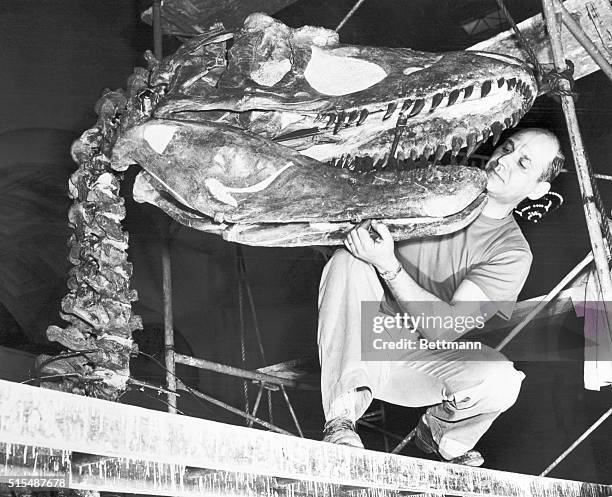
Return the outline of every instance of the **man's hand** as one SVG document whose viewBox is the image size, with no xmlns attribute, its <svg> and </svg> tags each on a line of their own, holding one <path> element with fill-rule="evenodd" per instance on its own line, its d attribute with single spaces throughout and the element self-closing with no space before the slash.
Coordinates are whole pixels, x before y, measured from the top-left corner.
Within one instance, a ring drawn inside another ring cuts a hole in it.
<svg viewBox="0 0 612 497">
<path fill-rule="evenodd" d="M 377 221 L 370 221 L 368 220 L 360 224 L 351 230 L 344 242 L 346 247 L 352 255 L 365 262 L 371 264 L 380 272 L 387 271 L 391 271 L 397 267 L 399 263 L 394 252 L 394 241 L 386 225 Z M 375 241 L 370 234 L 368 229 L 370 225 L 375 232 L 380 236 Z"/>
</svg>

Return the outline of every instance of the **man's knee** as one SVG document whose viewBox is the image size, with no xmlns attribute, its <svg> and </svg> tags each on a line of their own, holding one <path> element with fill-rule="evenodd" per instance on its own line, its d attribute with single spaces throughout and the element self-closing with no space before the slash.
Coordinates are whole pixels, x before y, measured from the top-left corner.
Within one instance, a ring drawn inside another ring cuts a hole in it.
<svg viewBox="0 0 612 497">
<path fill-rule="evenodd" d="M 467 408 L 479 404 L 482 412 L 502 412 L 510 408 L 517 400 L 524 377 L 523 373 L 515 369 L 512 362 L 505 360 L 497 360 L 480 363 L 475 368 L 476 375 L 480 380 L 477 384 L 457 391 L 453 396 L 454 403 L 459 408 Z"/>
<path fill-rule="evenodd" d="M 524 373 L 515 369 L 512 362 L 506 361 L 497 361 L 489 365 L 491 370 L 487 380 L 488 388 L 488 395 L 487 404 L 492 411 L 498 411 L 502 412 L 510 408 L 517 400 L 520 390 L 522 382 L 525 377 Z"/>
<path fill-rule="evenodd" d="M 364 262 L 352 255 L 349 251 L 344 248 L 338 248 L 334 253 L 327 264 L 329 266 L 346 268 L 354 266 L 363 267 L 371 267 L 370 265 Z"/>
<path fill-rule="evenodd" d="M 333 278 L 337 276 L 354 279 L 359 277 L 361 274 L 369 277 L 375 274 L 373 266 L 355 257 L 347 250 L 343 248 L 339 248 L 334 253 L 326 265 L 323 272 L 321 284 L 329 278 Z"/>
</svg>

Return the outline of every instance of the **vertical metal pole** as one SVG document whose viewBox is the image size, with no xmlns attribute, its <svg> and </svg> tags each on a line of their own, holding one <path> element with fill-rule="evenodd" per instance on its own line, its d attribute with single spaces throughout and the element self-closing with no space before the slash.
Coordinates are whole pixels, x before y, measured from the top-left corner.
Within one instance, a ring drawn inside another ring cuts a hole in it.
<svg viewBox="0 0 612 497">
<path fill-rule="evenodd" d="M 164 345 L 167 389 L 171 392 L 167 394 L 168 413 L 177 413 L 177 396 L 175 393 L 177 389 L 177 381 L 175 373 L 176 369 L 174 346 L 173 305 L 172 294 L 172 274 L 169 226 L 167 220 L 164 220 L 162 228 L 162 281 L 163 303 L 164 329 Z M 162 0 L 153 0 L 153 18 L 154 52 L 156 58 L 161 61 L 163 55 L 162 46 L 161 7 Z"/>
<path fill-rule="evenodd" d="M 608 263 L 600 222 L 608 222 L 604 213 L 599 213 L 594 200 L 594 192 L 588 170 L 588 163 L 581 136 L 573 99 L 571 95 L 561 95 L 561 100 L 569 135 L 580 188 L 582 193 L 586 222 L 593 252 L 596 269 L 606 312 L 610 316 L 610 304 L 612 300 L 612 280 Z M 543 10 L 550 39 L 555 67 L 560 71 L 565 69 L 565 62 L 563 48 L 553 0 L 542 0 Z M 561 80 L 560 85 L 563 90 L 570 90 L 568 81 Z"/>
<path fill-rule="evenodd" d="M 169 237 L 165 236 L 162 245 L 162 277 L 163 299 L 164 332 L 166 376 L 167 389 L 172 392 L 176 392 L 177 389 L 174 346 L 173 313 L 172 288 L 171 258 Z M 177 397 L 175 393 L 167 393 L 168 412 L 173 413 L 177 413 Z"/>
<path fill-rule="evenodd" d="M 154 54 L 157 59 L 161 61 L 163 56 L 162 45 L 162 37 L 161 14 L 161 6 L 162 0 L 154 0 L 152 8 L 153 12 L 153 23 L 154 45 Z"/>
</svg>

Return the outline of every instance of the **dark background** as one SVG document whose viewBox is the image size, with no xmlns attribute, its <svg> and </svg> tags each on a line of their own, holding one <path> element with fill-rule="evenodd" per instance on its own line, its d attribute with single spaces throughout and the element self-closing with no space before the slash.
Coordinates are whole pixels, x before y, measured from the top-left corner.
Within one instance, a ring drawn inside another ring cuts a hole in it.
<svg viewBox="0 0 612 497">
<path fill-rule="evenodd" d="M 43 336 L 48 324 L 59 323 L 59 300 L 66 291 L 67 179 L 75 167 L 69 156 L 69 143 L 96 121 L 93 105 L 104 88 L 122 88 L 135 65 L 143 65 L 142 53 L 152 46 L 152 30 L 139 20 L 139 12 L 147 3 L 133 0 L 4 0 L 0 5 L 0 304 L 0 344 L 37 353 L 52 349 Z M 582 389 L 582 322 L 571 314 L 527 328 L 507 351 L 509 358 L 520 361 L 528 350 L 550 359 L 516 363 L 527 375 L 518 403 L 495 423 L 479 444 L 488 467 L 537 474 L 612 404 L 610 387 L 596 393 Z M 241 366 L 235 247 L 217 238 L 175 225 L 172 245 L 177 349 L 194 355 Z M 268 363 L 316 353 L 316 304 L 318 281 L 325 258 L 313 249 L 272 249 L 243 247 Z M 404 46 L 429 51 L 460 50 L 495 34 L 495 28 L 470 37 L 460 24 L 497 8 L 493 0 L 367 0 L 341 31 L 342 42 L 386 46 Z M 553 187 L 566 199 L 562 207 L 537 224 L 521 224 L 534 254 L 534 265 L 520 299 L 541 295 L 550 289 L 590 250 L 574 173 L 562 174 Z M 141 297 L 135 308 L 145 319 L 146 330 L 137 337 L 144 349 L 159 354 L 161 349 L 161 277 L 158 220 L 162 215 L 155 208 L 130 202 L 129 174 L 123 191 L 129 202 L 126 226 L 130 234 L 130 256 L 135 266 L 134 285 Z M 595 171 L 609 173 L 612 86 L 600 71 L 577 82 L 579 121 Z M 611 483 L 612 422 L 608 421 L 552 474 L 557 477 Z M 290 26 L 311 24 L 334 28 L 353 4 L 353 0 L 300 0 L 276 15 Z M 562 141 L 569 170 L 574 170 L 565 126 L 559 105 L 546 96 L 538 98 L 519 126 L 543 126 L 556 132 Z M 243 403 L 241 383 L 230 378 L 184 370 L 201 389 L 237 406 Z M 323 419 L 317 393 L 290 392 L 308 437 L 319 438 Z M 388 428 L 402 435 L 411 429 L 421 411 L 387 406 Z M 189 400 L 180 405 L 187 414 L 239 423 L 240 419 Z M 252 322 L 247 314 L 246 338 L 247 368 L 264 366 L 257 350 Z M 506 3 L 518 22 L 539 12 L 539 2 L 510 0 Z M 161 383 L 163 375 L 152 363 L 139 360 L 133 364 L 134 374 Z M 132 391 L 123 400 L 163 409 L 163 403 Z M 281 401 L 274 401 L 275 422 L 290 429 L 291 424 Z M 382 449 L 381 438 L 363 429 L 362 434 L 369 448 Z M 163 37 L 167 54 L 178 46 L 175 38 Z M 609 183 L 599 182 L 606 204 L 611 194 Z M 478 153 L 490 153 L 490 144 L 485 144 Z"/>
</svg>

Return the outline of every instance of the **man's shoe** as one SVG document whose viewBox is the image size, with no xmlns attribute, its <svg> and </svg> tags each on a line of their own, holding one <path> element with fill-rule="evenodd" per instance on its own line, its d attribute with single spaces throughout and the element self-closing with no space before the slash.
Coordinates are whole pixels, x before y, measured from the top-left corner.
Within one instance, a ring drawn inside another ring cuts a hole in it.
<svg viewBox="0 0 612 497">
<path fill-rule="evenodd" d="M 427 426 L 422 417 L 416 427 L 415 427 L 410 434 L 412 443 L 421 451 L 428 454 L 435 454 L 440 460 L 451 463 L 475 467 L 478 467 L 484 464 L 484 459 L 478 450 L 470 450 L 461 455 L 451 459 L 446 459 L 441 456 L 438 450 L 438 445 L 433 439 L 430 428 Z"/>
<path fill-rule="evenodd" d="M 326 422 L 323 430 L 324 436 L 323 441 L 340 445 L 350 446 L 360 448 L 365 448 L 360 438 L 355 431 L 355 423 L 347 418 L 340 417 L 338 418 L 334 418 Z"/>
</svg>

